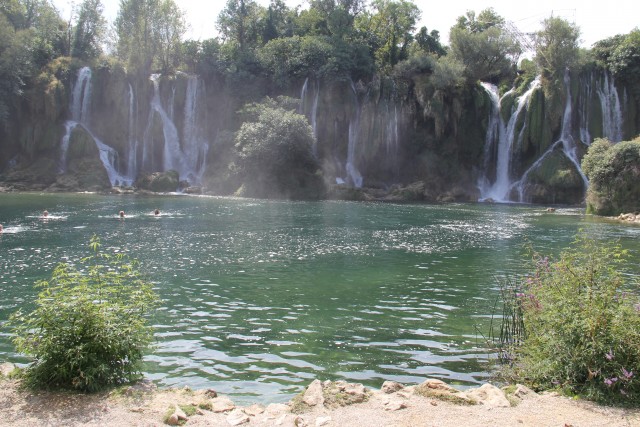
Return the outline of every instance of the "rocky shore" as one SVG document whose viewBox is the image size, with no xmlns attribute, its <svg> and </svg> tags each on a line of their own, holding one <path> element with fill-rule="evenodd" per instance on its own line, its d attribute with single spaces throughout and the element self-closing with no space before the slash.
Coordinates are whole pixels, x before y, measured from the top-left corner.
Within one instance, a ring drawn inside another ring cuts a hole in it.
<svg viewBox="0 0 640 427">
<path fill-rule="evenodd" d="M 159 390 L 152 382 L 145 381 L 108 392 L 84 395 L 61 392 L 30 392 L 21 388 L 18 380 L 2 377 L 0 391 L 0 425 L 13 426 L 161 426 L 165 425 L 318 427 L 323 426 L 507 426 L 640 426 L 640 410 L 602 407 L 589 402 L 566 398 L 553 393 L 538 394 L 522 385 L 512 386 L 501 389 L 489 384 L 461 391 L 435 379 L 428 379 L 418 385 L 407 386 L 394 382 L 386 381 L 380 390 L 369 389 L 360 384 L 315 380 L 301 393 L 293 397 L 288 403 L 254 404 L 247 406 L 236 405 L 229 397 L 220 395 L 214 390 L 192 390 L 188 388 Z"/>
</svg>

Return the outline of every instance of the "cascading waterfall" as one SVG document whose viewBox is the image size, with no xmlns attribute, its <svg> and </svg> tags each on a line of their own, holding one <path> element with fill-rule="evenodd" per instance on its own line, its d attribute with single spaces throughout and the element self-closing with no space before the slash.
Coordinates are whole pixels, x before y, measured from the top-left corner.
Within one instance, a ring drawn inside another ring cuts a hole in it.
<svg viewBox="0 0 640 427">
<path fill-rule="evenodd" d="M 99 157 L 108 175 L 111 185 L 131 185 L 131 180 L 119 173 L 117 169 L 118 157 L 118 152 L 100 140 L 91 132 L 89 125 L 89 111 L 91 99 L 91 81 L 92 73 L 90 67 L 84 67 L 79 70 L 77 80 L 73 90 L 70 108 L 72 119 L 65 122 L 65 133 L 61 141 L 61 155 L 59 169 L 60 173 L 65 173 L 67 170 L 67 160 L 69 144 L 73 130 L 79 126 L 83 128 L 94 141 L 99 151 Z"/>
<path fill-rule="evenodd" d="M 622 131 L 623 125 L 622 110 L 618 92 L 615 86 L 614 78 L 607 73 L 605 73 L 603 78 L 597 86 L 597 93 L 601 104 L 603 120 L 603 136 L 613 142 L 620 142 L 623 138 Z"/>
<path fill-rule="evenodd" d="M 568 70 L 565 70 L 564 81 L 567 99 L 563 115 L 560 139 L 552 144 L 547 151 L 530 166 L 524 173 L 520 179 L 512 185 L 517 189 L 520 203 L 525 201 L 526 184 L 530 173 L 538 168 L 544 159 L 558 147 L 561 145 L 563 154 L 572 162 L 582 179 L 584 184 L 585 189 L 588 185 L 588 180 L 582 171 L 578 157 L 576 143 L 573 137 L 572 120 L 572 101 L 570 81 L 570 75 Z"/>
<path fill-rule="evenodd" d="M 486 138 L 491 138 L 491 144 L 495 144 L 496 139 L 498 141 L 497 148 L 496 181 L 490 186 L 489 181 L 486 176 L 482 179 L 479 188 L 481 192 L 481 200 L 491 199 L 498 202 L 508 202 L 510 193 L 513 187 L 510 174 L 511 170 L 512 150 L 514 142 L 516 129 L 516 125 L 521 114 L 528 106 L 532 95 L 536 89 L 540 87 L 540 79 L 536 78 L 530 85 L 528 89 L 522 96 L 518 98 L 518 103 L 506 126 L 504 126 L 499 109 L 500 101 L 496 103 L 497 95 L 497 89 L 492 88 L 491 85 L 485 84 L 483 86 L 489 93 L 492 100 L 492 118 L 495 116 L 494 120 L 495 124 L 490 123 L 489 134 Z M 492 149 L 490 147 L 484 154 L 491 154 Z M 522 136 L 520 131 L 518 138 Z"/>
<path fill-rule="evenodd" d="M 188 76 L 184 114 L 184 122 L 182 140 L 182 146 L 178 130 L 168 111 L 174 111 L 173 103 L 175 96 L 175 88 L 172 89 L 171 102 L 167 109 L 163 107 L 160 91 L 160 75 L 154 74 L 150 78 L 153 84 L 154 93 L 151 102 L 148 123 L 143 140 L 142 160 L 142 169 L 149 171 L 163 171 L 174 170 L 178 172 L 181 180 L 187 180 L 191 184 L 200 184 L 206 168 L 206 158 L 208 153 L 209 145 L 202 132 L 198 118 L 198 109 L 199 93 L 205 89 L 201 80 L 195 76 Z M 162 126 L 163 139 L 162 152 L 162 165 L 156 164 L 155 154 L 158 148 L 153 134 L 153 124 L 156 117 L 160 119 Z"/>
<path fill-rule="evenodd" d="M 489 96 L 491 103 L 491 107 L 485 140 L 483 169 L 485 173 L 480 179 L 478 186 L 483 199 L 490 197 L 486 195 L 490 192 L 491 188 L 490 178 L 487 175 L 490 169 L 491 162 L 495 157 L 495 153 L 501 139 L 506 130 L 500 112 L 500 99 L 497 86 L 489 83 L 482 82 L 481 85 Z"/>
<path fill-rule="evenodd" d="M 353 92 L 356 111 L 355 117 L 349 122 L 348 148 L 346 165 L 347 177 L 346 181 L 351 183 L 355 188 L 361 188 L 363 183 L 363 178 L 355 165 L 355 155 L 360 129 L 361 107 L 360 103 L 358 102 L 357 93 L 354 83 L 351 81 L 351 87 Z"/>
</svg>

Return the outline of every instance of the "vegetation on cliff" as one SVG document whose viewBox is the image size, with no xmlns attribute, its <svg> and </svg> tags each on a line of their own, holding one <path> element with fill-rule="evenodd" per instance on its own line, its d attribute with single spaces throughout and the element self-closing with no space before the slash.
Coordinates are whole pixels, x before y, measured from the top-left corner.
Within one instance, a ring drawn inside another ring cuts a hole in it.
<svg viewBox="0 0 640 427">
<path fill-rule="evenodd" d="M 327 183 L 344 179 L 349 140 L 355 140 L 353 157 L 366 186 L 377 188 L 427 179 L 447 183 L 443 191 L 465 186 L 471 194 L 487 161 L 484 148 L 490 104 L 478 92 L 479 80 L 496 84 L 502 94 L 513 88 L 512 105 L 535 75 L 542 74 L 543 92 L 534 98 L 519 147 L 514 172 L 522 174 L 559 137 L 567 92 L 564 83 L 565 68 L 570 68 L 573 81 L 587 73 L 609 71 L 629 90 L 623 132 L 626 138 L 634 138 L 640 127 L 640 84 L 635 77 L 640 40 L 637 31 L 598 42 L 591 51 L 578 49 L 579 28 L 559 17 L 546 18 L 528 46 L 510 23 L 492 9 L 465 12 L 450 29 L 450 47 L 441 44 L 439 31 L 416 27 L 422 12 L 412 0 L 313 0 L 304 7 L 290 7 L 282 0 L 272 0 L 266 7 L 253 0 L 228 0 L 215 22 L 221 37 L 207 40 L 185 40 L 187 24 L 176 0 L 123 0 L 109 38 L 100 0 L 82 0 L 69 20 L 61 17 L 49 1 L 10 0 L 0 5 L 0 118 L 6 126 L 0 128 L 0 156 L 11 161 L 0 165 L 3 180 L 14 182 L 43 157 L 55 163 L 77 69 L 89 64 L 95 71 L 95 86 L 93 132 L 119 153 L 118 166 L 124 170 L 128 159 L 124 151 L 130 140 L 142 141 L 147 131 L 159 142 L 161 130 L 157 120 L 148 126 L 143 123 L 154 91 L 148 81 L 150 73 L 162 73 L 162 79 L 182 84 L 181 73 L 198 74 L 210 89 L 206 109 L 217 117 L 208 121 L 205 131 L 211 147 L 215 140 L 232 142 L 247 116 L 235 114 L 246 104 L 260 102 L 266 96 L 297 95 L 306 80 L 315 93 L 323 91 L 314 107 L 302 106 L 299 111 L 310 121 L 313 113 L 323 128 L 316 130 L 317 156 Z M 216 164 L 218 171 L 204 176 L 213 180 L 201 184 L 233 194 L 239 175 L 228 168 L 239 164 L 230 144 L 216 146 L 216 150 L 209 150 L 205 164 Z M 564 200 L 565 189 L 539 179 L 539 202 L 576 201 L 581 189 Z M 429 159 L 444 159 L 448 170 L 458 170 L 453 177 L 424 171 Z M 130 98 L 134 92 L 137 112 L 133 129 L 122 101 Z M 534 60 L 519 61 L 522 52 L 534 46 Z M 79 177 L 66 177 L 57 187 L 68 188 Z M 601 126 L 588 125 L 594 137 L 604 136 Z M 53 174 L 42 184 L 45 188 L 60 180 Z M 160 82 L 161 99 L 167 101 L 167 86 Z M 161 159 L 162 143 L 156 144 L 153 156 Z M 595 118 L 603 118 L 597 105 L 590 103 Z M 166 172 L 158 166 L 144 173 Z M 177 88 L 175 99 L 182 99 L 183 89 Z M 505 105 L 503 115 L 514 112 Z"/>
<path fill-rule="evenodd" d="M 640 211 L 640 137 L 632 141 L 626 141 L 614 144 L 605 139 L 597 139 L 592 145 L 582 161 L 582 167 L 590 182 L 587 194 L 587 212 L 596 214 L 613 216 L 623 213 L 632 213 Z"/>
</svg>

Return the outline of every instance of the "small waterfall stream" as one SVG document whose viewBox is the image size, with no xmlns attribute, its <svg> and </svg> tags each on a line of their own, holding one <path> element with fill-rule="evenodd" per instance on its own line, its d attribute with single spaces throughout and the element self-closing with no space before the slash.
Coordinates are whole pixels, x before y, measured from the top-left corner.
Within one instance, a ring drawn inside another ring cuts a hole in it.
<svg viewBox="0 0 640 427">
<path fill-rule="evenodd" d="M 66 173 L 68 165 L 67 162 L 69 145 L 72 133 L 79 125 L 93 139 L 99 151 L 99 157 L 108 175 L 111 185 L 131 185 L 131 179 L 120 174 L 117 168 L 118 158 L 118 154 L 116 150 L 104 143 L 94 135 L 89 126 L 91 95 L 91 81 L 92 73 L 90 67 L 82 67 L 78 73 L 78 77 L 73 89 L 70 109 L 72 118 L 65 123 L 65 133 L 62 138 L 60 146 L 61 152 L 59 170 L 60 173 Z"/>
<path fill-rule="evenodd" d="M 363 183 L 363 178 L 355 164 L 355 156 L 360 130 L 361 106 L 358 100 L 356 88 L 353 82 L 351 82 L 351 88 L 353 92 L 356 113 L 349 123 L 348 148 L 346 166 L 347 177 L 346 181 L 351 183 L 355 188 L 361 188 Z"/>
</svg>

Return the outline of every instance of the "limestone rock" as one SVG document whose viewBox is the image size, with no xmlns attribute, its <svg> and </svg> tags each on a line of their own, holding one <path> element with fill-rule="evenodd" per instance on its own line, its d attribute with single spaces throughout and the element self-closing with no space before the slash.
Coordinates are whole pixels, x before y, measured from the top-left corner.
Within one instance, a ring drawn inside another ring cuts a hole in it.
<svg viewBox="0 0 640 427">
<path fill-rule="evenodd" d="M 178 419 L 178 420 L 182 420 L 184 421 L 188 420 L 188 417 L 182 409 L 176 403 L 175 408 L 174 415 L 176 415 Z"/>
<path fill-rule="evenodd" d="M 217 392 L 213 389 L 209 389 L 205 391 L 205 396 L 212 399 L 218 397 L 218 396 Z"/>
<path fill-rule="evenodd" d="M 12 363 L 8 362 L 7 362 L 0 364 L 0 376 L 7 376 L 16 369 L 16 365 Z"/>
<path fill-rule="evenodd" d="M 390 411 L 397 411 L 403 409 L 407 407 L 405 403 L 402 401 L 398 399 L 394 399 L 388 401 L 383 404 L 385 410 Z"/>
<path fill-rule="evenodd" d="M 525 396 L 537 396 L 537 393 L 531 389 L 523 385 L 519 384 L 516 384 L 516 389 L 513 395 L 518 398 L 523 400 Z"/>
<path fill-rule="evenodd" d="M 166 424 L 171 425 L 179 425 L 180 421 L 177 415 L 178 414 L 173 414 L 167 418 L 166 423 Z"/>
<path fill-rule="evenodd" d="M 328 416 L 326 417 L 318 417 L 315 422 L 315 426 L 318 427 L 324 426 L 331 422 L 332 418 Z"/>
<path fill-rule="evenodd" d="M 216 413 L 227 412 L 235 409 L 235 404 L 227 397 L 219 397 L 211 400 L 212 406 L 212 411 Z"/>
<path fill-rule="evenodd" d="M 471 389 L 466 392 L 467 396 L 475 400 L 480 404 L 489 408 L 508 407 L 512 406 L 502 390 L 490 384 L 484 384 L 478 388 Z"/>
<path fill-rule="evenodd" d="M 226 419 L 227 423 L 232 426 L 237 426 L 243 424 L 248 423 L 250 420 L 249 416 L 239 409 L 235 409 L 230 412 Z"/>
<path fill-rule="evenodd" d="M 285 404 L 273 403 L 268 405 L 265 409 L 264 414 L 268 419 L 275 419 L 287 414 L 290 413 L 290 407 Z"/>
<path fill-rule="evenodd" d="M 256 416 L 261 414 L 265 412 L 265 408 L 262 405 L 256 404 L 251 405 L 251 406 L 244 408 L 244 412 L 248 415 L 252 416 Z"/>
<path fill-rule="evenodd" d="M 382 386 L 381 391 L 387 394 L 395 393 L 396 392 L 403 389 L 404 387 L 403 385 L 397 382 L 393 381 L 385 381 Z"/>
<path fill-rule="evenodd" d="M 316 378 L 308 387 L 304 394 L 302 399 L 304 403 L 310 406 L 323 405 L 325 401 L 323 394 L 323 390 L 322 383 Z"/>
</svg>

